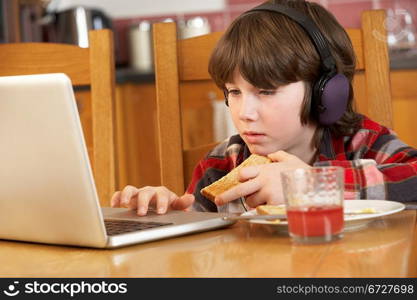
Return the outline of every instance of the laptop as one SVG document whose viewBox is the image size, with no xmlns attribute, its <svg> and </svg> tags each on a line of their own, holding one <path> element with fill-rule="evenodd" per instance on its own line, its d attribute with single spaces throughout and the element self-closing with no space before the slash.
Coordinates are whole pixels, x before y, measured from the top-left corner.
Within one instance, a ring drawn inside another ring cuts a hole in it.
<svg viewBox="0 0 417 300">
<path fill-rule="evenodd" d="M 225 227 L 233 223 L 222 218 L 225 214 L 218 213 L 171 211 L 165 215 L 158 215 L 152 211 L 143 217 L 137 216 L 135 211 L 121 208 L 100 207 L 91 167 L 70 79 L 64 74 L 33 75 L 0 77 L 0 239 L 99 248 L 114 248 Z"/>
</svg>

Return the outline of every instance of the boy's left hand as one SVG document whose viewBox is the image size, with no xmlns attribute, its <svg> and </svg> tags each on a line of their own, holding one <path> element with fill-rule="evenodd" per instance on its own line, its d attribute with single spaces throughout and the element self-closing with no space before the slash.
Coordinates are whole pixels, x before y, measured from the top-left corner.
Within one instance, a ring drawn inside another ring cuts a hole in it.
<svg viewBox="0 0 417 300">
<path fill-rule="evenodd" d="M 215 200 L 216 205 L 220 206 L 237 199 L 244 196 L 246 204 L 252 207 L 264 204 L 270 204 L 275 205 L 283 203 L 284 199 L 282 190 L 280 173 L 285 170 L 299 168 L 309 168 L 311 167 L 296 156 L 290 154 L 284 151 L 278 151 L 267 156 L 273 161 L 273 163 L 262 165 L 242 168 L 239 173 L 239 179 L 242 183 L 217 196 Z"/>
</svg>

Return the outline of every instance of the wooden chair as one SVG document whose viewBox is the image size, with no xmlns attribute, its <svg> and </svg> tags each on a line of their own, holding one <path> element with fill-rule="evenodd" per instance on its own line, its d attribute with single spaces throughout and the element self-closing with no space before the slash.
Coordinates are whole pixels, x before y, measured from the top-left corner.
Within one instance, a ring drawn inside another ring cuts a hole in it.
<svg viewBox="0 0 417 300">
<path fill-rule="evenodd" d="M 91 120 L 82 120 L 83 129 L 91 128 L 92 133 L 85 132 L 86 137 L 92 136 L 92 141 L 87 138 L 87 144 L 89 149 L 90 159 L 92 161 L 95 180 L 102 206 L 109 206 L 111 196 L 115 189 L 116 180 L 115 171 L 115 142 L 113 124 L 113 106 L 115 95 L 115 87 L 113 38 L 111 30 L 94 30 L 89 33 L 90 48 L 81 48 L 75 45 L 48 43 L 26 43 L 0 44 L 0 76 L 24 75 L 46 73 L 64 73 L 69 76 L 74 86 L 91 86 L 91 108 L 85 108 L 91 110 Z"/>
<path fill-rule="evenodd" d="M 181 122 L 180 88 L 183 83 L 194 81 L 211 80 L 207 70 L 208 62 L 212 50 L 222 34 L 218 32 L 183 40 L 177 40 L 176 27 L 174 23 L 158 23 L 153 26 L 158 124 L 159 150 L 161 184 L 166 186 L 178 194 L 182 194 L 191 177 L 191 172 L 198 161 L 213 145 L 202 146 L 195 149 L 183 149 Z M 383 10 L 365 11 L 362 16 L 362 29 L 348 29 L 347 31 L 353 43 L 357 58 L 357 76 L 355 76 L 354 85 L 357 109 L 374 120 L 380 123 L 392 128 L 392 109 L 389 79 L 389 65 L 387 45 L 385 38 L 386 34 L 384 27 L 385 14 Z"/>
</svg>

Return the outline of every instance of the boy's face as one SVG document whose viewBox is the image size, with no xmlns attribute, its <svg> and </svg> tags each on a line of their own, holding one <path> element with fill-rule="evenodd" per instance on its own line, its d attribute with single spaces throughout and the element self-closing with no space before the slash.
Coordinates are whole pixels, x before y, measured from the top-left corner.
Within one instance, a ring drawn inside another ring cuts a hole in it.
<svg viewBox="0 0 417 300">
<path fill-rule="evenodd" d="M 274 90 L 266 90 L 255 87 L 248 82 L 241 76 L 239 72 L 235 72 L 234 82 L 225 84 L 228 92 L 229 105 L 234 125 L 252 153 L 263 155 L 267 155 L 279 150 L 283 150 L 299 157 L 303 157 L 311 151 L 311 142 L 316 126 L 310 124 L 302 125 L 300 119 L 301 106 L 303 102 L 305 89 L 302 81 L 286 85 Z"/>
</svg>

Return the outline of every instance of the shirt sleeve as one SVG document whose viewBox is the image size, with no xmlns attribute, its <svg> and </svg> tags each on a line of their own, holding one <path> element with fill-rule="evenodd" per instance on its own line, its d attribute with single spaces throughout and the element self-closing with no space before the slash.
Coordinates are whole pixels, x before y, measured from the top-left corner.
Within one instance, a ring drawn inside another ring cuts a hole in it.
<svg viewBox="0 0 417 300">
<path fill-rule="evenodd" d="M 195 202 L 193 204 L 193 210 L 200 211 L 217 212 L 217 206 L 211 201 L 202 195 L 200 192 L 201 189 L 215 181 L 225 175 L 228 172 L 224 172 L 216 176 L 216 169 L 212 169 L 211 172 L 205 160 L 201 160 L 195 168 L 193 172 L 192 178 L 190 183 L 187 188 L 186 193 L 194 194 L 195 198 Z"/>
<path fill-rule="evenodd" d="M 417 150 L 410 147 L 403 143 L 394 135 L 390 133 L 381 135 L 374 140 L 370 146 L 365 144 L 357 151 L 351 154 L 353 160 L 333 160 L 316 162 L 313 166 L 339 166 L 345 168 L 345 199 L 384 199 L 402 202 L 417 201 Z"/>
<path fill-rule="evenodd" d="M 200 192 L 200 190 L 221 178 L 238 165 L 238 159 L 239 157 L 239 162 L 243 160 L 244 144 L 242 139 L 238 135 L 234 135 L 219 144 L 202 159 L 195 168 L 193 172 L 191 181 L 186 192 L 195 195 L 195 201 L 193 205 L 193 210 L 201 211 L 218 212 L 219 210 L 215 203 L 203 196 Z"/>
</svg>

